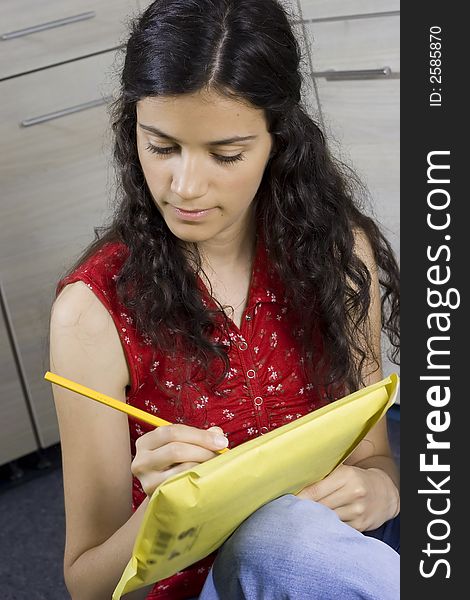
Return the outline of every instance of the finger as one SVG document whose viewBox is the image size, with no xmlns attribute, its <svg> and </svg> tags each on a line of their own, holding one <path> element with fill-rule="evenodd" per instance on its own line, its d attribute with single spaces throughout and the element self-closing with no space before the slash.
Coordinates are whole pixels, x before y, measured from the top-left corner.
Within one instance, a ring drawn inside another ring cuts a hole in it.
<svg viewBox="0 0 470 600">
<path fill-rule="evenodd" d="M 179 442 L 172 442 L 154 450 L 147 451 L 145 455 L 145 464 L 155 470 L 171 469 L 173 465 L 190 462 L 199 463 L 207 461 L 217 455 L 216 452 L 191 443 Z"/>
<path fill-rule="evenodd" d="M 164 480 L 165 480 L 174 475 L 185 471 L 193 468 L 200 465 L 202 463 L 196 462 L 186 462 L 177 465 L 171 468 L 164 472 Z"/>
<path fill-rule="evenodd" d="M 165 471 L 150 471 L 141 479 L 141 484 L 145 492 L 148 496 L 152 495 L 154 491 L 168 479 L 177 474 L 199 465 L 201 463 L 191 462 L 179 464 Z"/>
<path fill-rule="evenodd" d="M 334 509 L 336 513 L 342 521 L 356 528 L 359 523 L 360 523 L 364 516 L 364 506 L 359 502 L 339 507 Z"/>
<path fill-rule="evenodd" d="M 334 471 L 322 480 L 311 485 L 304 489 L 309 498 L 316 501 L 319 501 L 340 489 L 345 485 L 345 477 L 343 472 Z"/>
<path fill-rule="evenodd" d="M 172 442 L 184 442 L 196 445 L 213 450 L 219 450 L 227 445 L 228 441 L 220 428 L 211 428 L 211 430 L 206 430 L 181 424 L 173 424 L 159 427 L 137 438 L 136 443 L 136 447 L 148 450 L 153 450 L 163 446 Z M 218 437 L 222 437 L 223 444 L 217 443 Z"/>
<path fill-rule="evenodd" d="M 331 509 L 335 510 L 341 507 L 347 506 L 355 500 L 351 497 L 351 493 L 344 487 L 343 487 L 322 498 L 317 501 Z"/>
</svg>

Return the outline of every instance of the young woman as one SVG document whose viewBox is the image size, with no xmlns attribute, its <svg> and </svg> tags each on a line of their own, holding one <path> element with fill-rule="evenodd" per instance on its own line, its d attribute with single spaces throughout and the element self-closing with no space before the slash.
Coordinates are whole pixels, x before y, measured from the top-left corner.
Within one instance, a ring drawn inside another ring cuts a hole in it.
<svg viewBox="0 0 470 600">
<path fill-rule="evenodd" d="M 346 394 L 383 378 L 380 356 L 382 330 L 389 336 L 396 355 L 398 347 L 398 268 L 390 246 L 375 222 L 358 208 L 360 187 L 353 174 L 330 156 L 323 135 L 301 104 L 300 48 L 291 28 L 290 16 L 277 0 L 156 0 L 134 23 L 125 51 L 120 96 L 112 106 L 112 126 L 115 136 L 114 156 L 119 173 L 119 201 L 113 219 L 59 283 L 51 315 L 50 370 L 164 418 L 175 424 L 155 429 L 66 390 L 53 387 L 61 437 L 66 517 L 65 580 L 73 600 L 109 600 L 128 560 L 150 496 L 166 478 L 214 457 L 223 445 L 233 447 L 302 416 Z M 171 577 L 126 598 L 226 600 L 253 599 L 398 598 L 398 474 L 382 418 L 346 461 L 320 482 L 270 502 L 251 515 L 216 552 Z"/>
</svg>

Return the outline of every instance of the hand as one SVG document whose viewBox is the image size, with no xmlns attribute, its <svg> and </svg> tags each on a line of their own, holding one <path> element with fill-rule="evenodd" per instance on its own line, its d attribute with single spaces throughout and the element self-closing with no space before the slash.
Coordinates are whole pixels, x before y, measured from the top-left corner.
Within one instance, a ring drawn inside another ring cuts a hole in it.
<svg viewBox="0 0 470 600">
<path fill-rule="evenodd" d="M 323 480 L 305 487 L 298 493 L 297 497 L 313 500 L 321 503 L 335 511 L 341 520 L 359 531 L 366 531 L 374 529 L 380 526 L 386 521 L 394 517 L 399 511 L 399 493 L 391 478 L 383 470 L 376 468 L 363 468 L 341 464 Z"/>
<path fill-rule="evenodd" d="M 170 477 L 180 472 L 184 471 L 216 456 L 216 451 L 226 447 L 228 443 L 227 437 L 225 444 L 216 444 L 215 435 L 225 435 L 220 427 L 215 427 L 205 430 L 181 424 L 173 424 L 159 427 L 137 438 L 136 443 L 136 454 L 131 464 L 131 473 L 138 478 L 146 494 L 150 497 L 158 486 Z"/>
</svg>

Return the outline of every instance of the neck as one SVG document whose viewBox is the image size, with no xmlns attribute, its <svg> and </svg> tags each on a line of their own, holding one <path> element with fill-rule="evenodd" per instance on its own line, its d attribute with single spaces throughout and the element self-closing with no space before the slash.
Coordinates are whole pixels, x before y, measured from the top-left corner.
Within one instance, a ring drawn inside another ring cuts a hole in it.
<svg viewBox="0 0 470 600">
<path fill-rule="evenodd" d="M 234 271 L 247 264 L 251 264 L 255 252 L 256 236 L 256 224 L 254 221 L 247 227 L 223 232 L 218 237 L 198 244 L 198 248 L 200 253 L 203 267 L 214 273 Z"/>
</svg>

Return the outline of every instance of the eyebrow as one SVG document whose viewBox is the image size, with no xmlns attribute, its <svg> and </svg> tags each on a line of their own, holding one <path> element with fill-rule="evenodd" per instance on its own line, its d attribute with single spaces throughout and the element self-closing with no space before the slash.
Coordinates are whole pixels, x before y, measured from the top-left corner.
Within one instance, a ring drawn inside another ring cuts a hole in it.
<svg viewBox="0 0 470 600">
<path fill-rule="evenodd" d="M 259 136 L 253 135 L 249 136 L 235 136 L 230 138 L 208 142 L 206 142 L 206 146 L 223 145 L 232 144 L 237 142 L 255 139 Z M 174 141 L 179 142 L 180 141 L 176 139 L 156 128 L 151 126 L 139 123 L 139 126 L 143 129 L 149 132 L 159 136 L 165 139 Z"/>
</svg>

